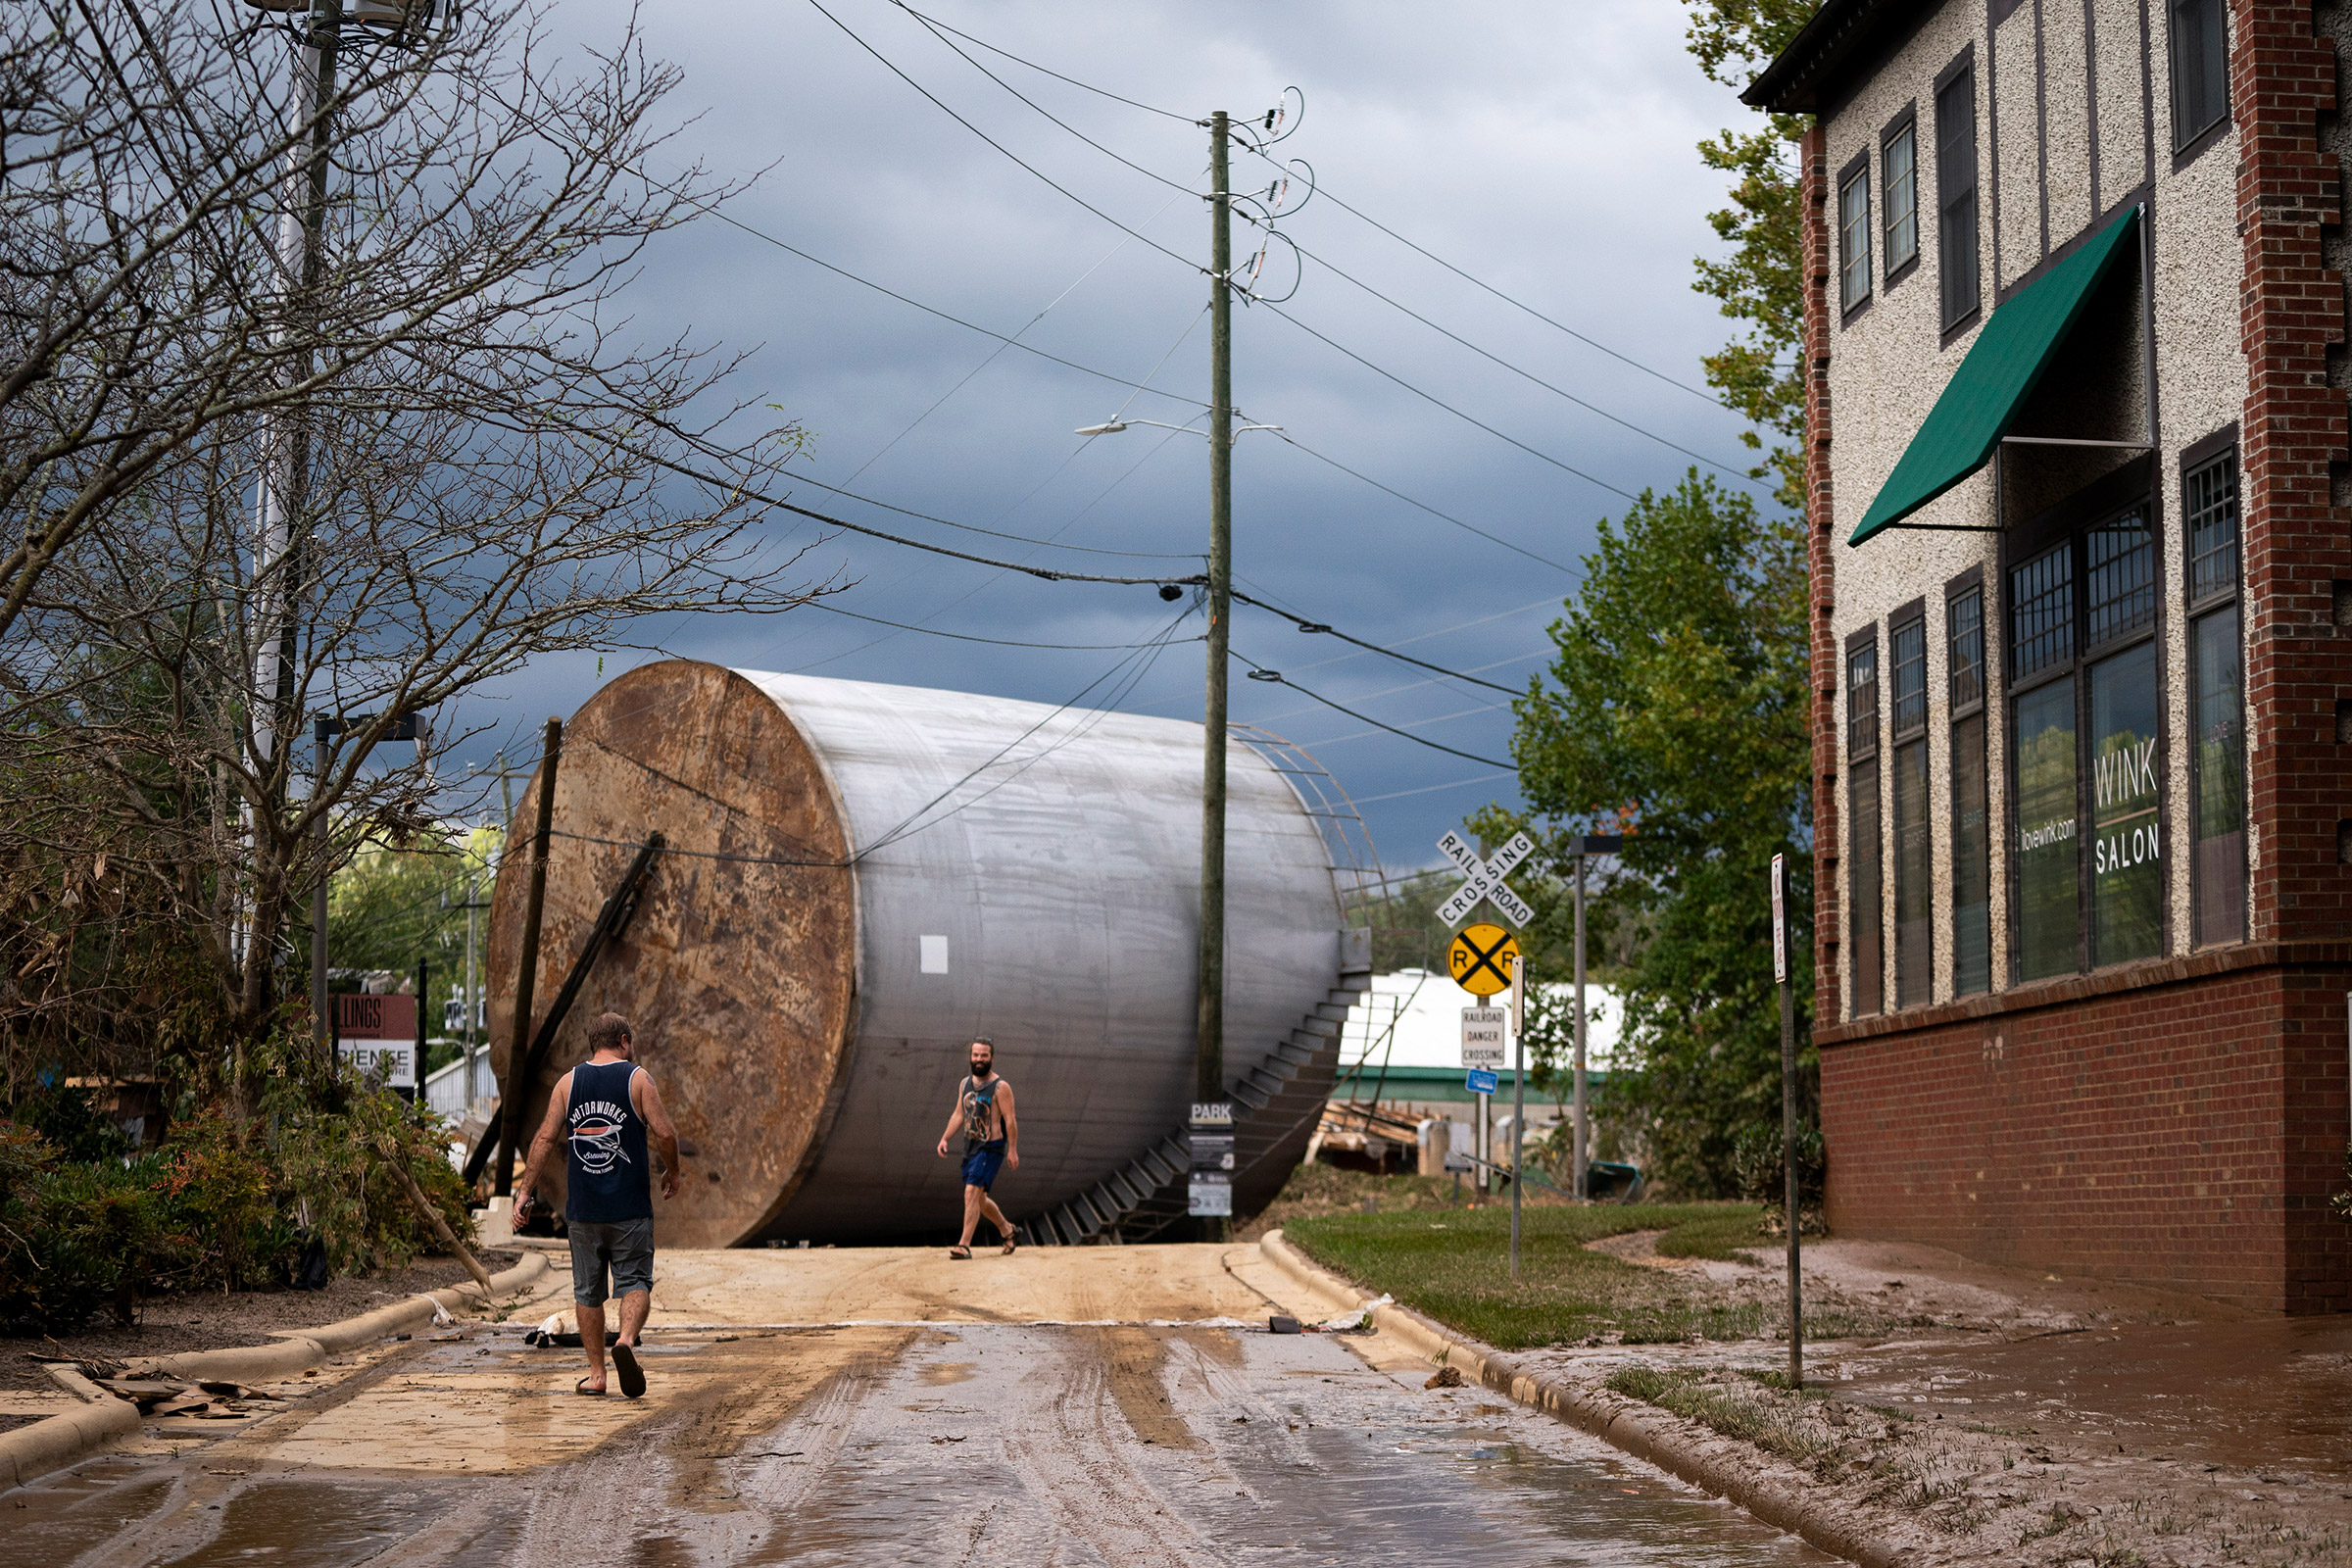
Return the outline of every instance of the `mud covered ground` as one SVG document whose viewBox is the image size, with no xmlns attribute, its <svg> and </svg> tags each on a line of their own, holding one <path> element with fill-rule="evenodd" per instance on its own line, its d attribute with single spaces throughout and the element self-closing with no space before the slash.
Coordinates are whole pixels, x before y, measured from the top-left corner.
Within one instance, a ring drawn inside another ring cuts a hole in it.
<svg viewBox="0 0 2352 1568">
<path fill-rule="evenodd" d="M 1932 1248 L 1835 1241 L 1807 1248 L 1807 1309 L 1856 1323 L 1876 1314 L 1885 1332 L 1807 1345 L 1805 1392 L 1787 1392 L 1787 1340 L 1631 1346 L 1597 1343 L 1530 1353 L 1556 1376 L 1609 1387 L 1693 1421 L 1710 1444 L 1876 1518 L 1882 1535 L 1913 1547 L 1922 1563 L 2119 1564 L 2352 1564 L 2352 1323 L 2258 1318 L 2191 1297 L 1980 1265 Z M 1593 1244 L 1627 1261 L 1669 1271 L 1692 1293 L 1765 1301 L 1785 1296 L 1787 1275 L 1769 1251 L 1734 1262 L 1658 1258 L 1638 1235 Z"/>
</svg>

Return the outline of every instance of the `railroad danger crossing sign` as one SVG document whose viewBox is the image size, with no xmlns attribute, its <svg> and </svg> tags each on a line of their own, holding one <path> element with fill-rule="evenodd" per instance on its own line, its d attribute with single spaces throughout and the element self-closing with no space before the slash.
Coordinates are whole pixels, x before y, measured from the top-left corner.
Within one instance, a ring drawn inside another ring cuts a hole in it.
<svg viewBox="0 0 2352 1568">
<path fill-rule="evenodd" d="M 1482 862 L 1471 845 L 1450 829 L 1438 843 L 1439 850 L 1465 875 L 1465 884 L 1440 906 L 1438 913 L 1449 927 L 1460 924 L 1481 901 L 1491 902 L 1505 918 L 1522 927 L 1533 924 L 1536 912 L 1504 884 L 1505 875 L 1535 851 L 1535 843 L 1522 831 Z"/>
<path fill-rule="evenodd" d="M 1464 989 L 1480 996 L 1494 996 L 1510 988 L 1509 966 L 1520 955 L 1514 936 L 1503 927 L 1480 922 L 1467 927 L 1453 939 L 1448 952 L 1449 973 Z"/>
<path fill-rule="evenodd" d="M 1472 1006 L 1461 1009 L 1461 1066 L 1465 1069 L 1498 1070 L 1506 1064 L 1507 1041 L 1506 1027 L 1507 1009 L 1499 1006 Z"/>
</svg>

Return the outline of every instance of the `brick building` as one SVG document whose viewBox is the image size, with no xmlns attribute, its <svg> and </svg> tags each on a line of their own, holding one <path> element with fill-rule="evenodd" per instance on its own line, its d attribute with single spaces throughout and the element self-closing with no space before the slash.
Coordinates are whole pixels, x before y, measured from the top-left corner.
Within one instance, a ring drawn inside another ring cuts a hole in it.
<svg viewBox="0 0 2352 1568">
<path fill-rule="evenodd" d="M 1802 194 L 1817 815 L 1817 1025 L 1834 1224 L 1853 1234 L 1920 1238 L 1987 1259 L 2161 1284 L 2276 1311 L 2338 1310 L 2348 1303 L 2347 1230 L 2326 1210 L 2345 1160 L 2352 961 L 2352 526 L 2346 421 L 2337 40 L 2352 8 L 2232 0 L 1830 0 L 1749 91 L 1749 102 L 1806 116 Z"/>
</svg>

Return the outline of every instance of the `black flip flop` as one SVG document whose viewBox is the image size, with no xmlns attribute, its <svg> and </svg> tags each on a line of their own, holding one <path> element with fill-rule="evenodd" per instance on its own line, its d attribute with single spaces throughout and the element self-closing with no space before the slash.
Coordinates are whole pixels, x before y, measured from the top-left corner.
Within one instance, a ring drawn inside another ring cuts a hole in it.
<svg viewBox="0 0 2352 1568">
<path fill-rule="evenodd" d="M 948 1255 L 954 1260 L 969 1260 L 972 1255 L 971 1250 L 966 1246 L 959 1244 L 950 1249 Z"/>
<path fill-rule="evenodd" d="M 622 1395 L 632 1399 L 642 1396 L 647 1387 L 645 1375 L 631 1347 L 624 1343 L 615 1343 L 612 1348 L 612 1356 L 618 1371 Z"/>
<path fill-rule="evenodd" d="M 587 1387 L 589 1380 L 588 1376 L 583 1376 L 575 1385 L 575 1394 L 584 1396 L 605 1396 L 608 1392 L 603 1389 L 594 1389 Z"/>
</svg>

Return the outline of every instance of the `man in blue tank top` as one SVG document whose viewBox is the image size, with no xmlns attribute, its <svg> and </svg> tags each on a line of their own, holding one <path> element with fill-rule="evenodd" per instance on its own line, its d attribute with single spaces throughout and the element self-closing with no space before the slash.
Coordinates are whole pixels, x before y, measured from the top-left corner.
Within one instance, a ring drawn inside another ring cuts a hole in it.
<svg viewBox="0 0 2352 1568">
<path fill-rule="evenodd" d="M 1001 1168 L 1019 1168 L 1017 1118 L 1010 1086 L 994 1070 L 994 1043 L 985 1037 L 973 1040 L 969 1049 L 970 1076 L 960 1082 L 956 1103 L 936 1150 L 940 1157 L 949 1157 L 950 1142 L 961 1128 L 963 1136 L 963 1216 L 960 1240 L 949 1252 L 952 1258 L 969 1259 L 975 1230 L 983 1213 L 1001 1231 L 1004 1253 L 1015 1251 L 1012 1227 L 989 1194 Z"/>
<path fill-rule="evenodd" d="M 662 1160 L 663 1199 L 675 1198 L 681 1180 L 677 1138 L 651 1074 L 633 1062 L 633 1037 L 626 1019 L 610 1011 L 595 1019 L 587 1030 L 593 1056 L 558 1081 L 520 1181 L 514 1220 L 523 1221 L 536 1199 L 535 1181 L 561 1136 L 566 1143 L 566 1223 L 571 1252 L 576 1311 L 589 1372 L 574 1387 L 579 1394 L 602 1396 L 607 1391 L 604 1304 L 609 1293 L 619 1298 L 619 1327 L 612 1354 L 624 1396 L 635 1399 L 647 1385 L 634 1349 L 650 1309 L 654 1250 L 649 1136 Z"/>
</svg>

